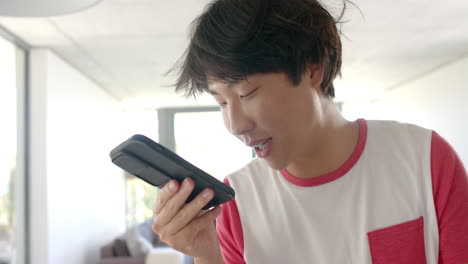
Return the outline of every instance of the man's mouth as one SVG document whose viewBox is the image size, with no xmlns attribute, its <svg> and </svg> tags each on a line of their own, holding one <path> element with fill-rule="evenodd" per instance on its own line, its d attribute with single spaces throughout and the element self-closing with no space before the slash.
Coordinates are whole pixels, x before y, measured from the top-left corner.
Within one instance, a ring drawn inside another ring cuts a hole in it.
<svg viewBox="0 0 468 264">
<path fill-rule="evenodd" d="M 265 148 L 272 139 L 273 138 L 268 138 L 268 139 L 261 143 L 257 144 L 253 146 L 254 148 L 261 151 L 265 149 Z"/>
</svg>

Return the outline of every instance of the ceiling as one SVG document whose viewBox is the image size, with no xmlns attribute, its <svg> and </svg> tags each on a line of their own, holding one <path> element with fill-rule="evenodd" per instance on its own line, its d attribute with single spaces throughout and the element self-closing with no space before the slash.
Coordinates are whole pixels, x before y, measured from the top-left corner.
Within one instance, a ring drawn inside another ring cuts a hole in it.
<svg viewBox="0 0 468 264">
<path fill-rule="evenodd" d="M 202 10 L 209 0 L 102 0 L 99 4 L 79 13 L 45 18 L 20 18 L 0 17 L 0 25 L 33 47 L 47 47 L 94 81 L 113 96 L 129 105 L 148 107 L 191 105 L 196 104 L 193 100 L 186 100 L 175 94 L 171 85 L 175 81 L 173 76 L 163 75 L 175 62 L 186 48 L 189 24 Z M 388 90 L 397 89 L 404 84 L 434 71 L 468 55 L 468 0 L 449 0 L 445 1 L 423 0 L 353 0 L 362 12 L 350 5 L 345 18 L 348 22 L 342 25 L 343 59 L 342 78 L 335 82 L 338 101 L 372 100 L 380 97 Z M 324 1 L 332 13 L 338 11 L 340 0 Z M 201 96 L 197 104 L 213 104 L 209 96 Z"/>
</svg>

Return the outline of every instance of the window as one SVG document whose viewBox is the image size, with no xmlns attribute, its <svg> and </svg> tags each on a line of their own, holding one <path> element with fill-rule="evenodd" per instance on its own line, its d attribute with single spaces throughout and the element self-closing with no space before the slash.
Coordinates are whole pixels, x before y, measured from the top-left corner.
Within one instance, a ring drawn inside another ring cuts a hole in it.
<svg viewBox="0 0 468 264">
<path fill-rule="evenodd" d="M 241 167 L 251 160 L 253 156 L 252 150 L 230 134 L 224 127 L 221 115 L 216 108 L 172 108 L 158 110 L 156 116 L 156 111 L 152 110 L 140 111 L 128 111 L 126 121 L 130 129 L 129 136 L 137 133 L 145 135 L 165 146 L 208 173 L 222 181 L 230 173 Z M 127 228 L 144 221 L 153 216 L 154 206 L 157 197 L 158 189 L 151 185 L 131 175 L 126 172 L 126 199 L 127 203 L 126 218 Z"/>
<path fill-rule="evenodd" d="M 0 34 L 0 85 L 1 89 L 0 104 L 0 121 L 1 125 L 0 134 L 0 242 L 0 263 L 10 264 L 24 263 L 25 259 L 25 198 L 26 194 L 25 189 L 24 165 L 25 161 L 24 156 L 25 143 L 24 110 L 25 59 L 26 55 L 24 51 L 1 37 Z"/>
<path fill-rule="evenodd" d="M 240 140 L 236 138 L 227 131 L 223 123 L 221 114 L 217 111 L 212 111 L 208 112 L 200 112 L 176 113 L 174 119 L 175 148 L 177 153 L 184 158 L 198 167 L 222 181 L 228 174 L 240 168 L 252 159 L 252 149 L 244 145 Z"/>
<path fill-rule="evenodd" d="M 154 205 L 157 195 L 157 188 L 128 173 L 123 172 L 125 176 L 126 202 L 126 226 L 129 228 L 153 216 Z M 125 120 L 122 121 L 125 122 L 127 129 L 125 132 L 129 136 L 136 134 L 142 134 L 158 142 L 158 121 L 157 112 L 152 109 L 150 110 L 128 110 L 124 111 Z"/>
<path fill-rule="evenodd" d="M 125 173 L 126 181 L 126 222 L 127 228 L 131 228 L 131 227 L 148 219 L 152 217 L 155 203 L 157 196 L 158 189 L 151 185 L 137 178 L 130 174 Z"/>
</svg>

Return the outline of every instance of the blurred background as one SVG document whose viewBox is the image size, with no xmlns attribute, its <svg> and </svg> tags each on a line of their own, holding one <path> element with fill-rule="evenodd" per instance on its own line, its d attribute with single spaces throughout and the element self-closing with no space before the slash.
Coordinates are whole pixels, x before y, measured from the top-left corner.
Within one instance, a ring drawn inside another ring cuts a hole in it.
<svg viewBox="0 0 468 264">
<path fill-rule="evenodd" d="M 189 25 L 209 1 L 205 0 L 101 0 L 65 14 L 41 13 L 44 6 L 24 5 L 21 10 L 29 9 L 31 13 L 18 14 L 8 9 L 15 1 L 0 1 L 0 264 L 89 263 L 150 263 L 148 256 L 138 262 L 105 262 L 103 248 L 118 237 L 128 239 L 128 231 L 151 217 L 158 190 L 122 171 L 111 163 L 108 154 L 113 147 L 134 134 L 144 134 L 166 146 L 221 180 L 227 175 L 253 158 L 252 151 L 234 138 L 224 128 L 218 108 L 210 96 L 200 96 L 197 100 L 184 98 L 173 90 L 174 76 L 164 74 L 184 52 L 188 42 Z M 460 0 L 436 1 L 397 0 L 391 1 L 354 0 L 360 11 L 351 4 L 345 16 L 347 23 L 341 24 L 343 51 L 342 78 L 336 80 L 336 102 L 347 119 L 386 119 L 412 123 L 435 130 L 451 143 L 466 165 L 468 162 L 468 2 Z M 338 14 L 341 7 L 340 1 L 322 1 L 332 13 Z M 111 251 L 116 254 L 115 242 Z"/>
</svg>

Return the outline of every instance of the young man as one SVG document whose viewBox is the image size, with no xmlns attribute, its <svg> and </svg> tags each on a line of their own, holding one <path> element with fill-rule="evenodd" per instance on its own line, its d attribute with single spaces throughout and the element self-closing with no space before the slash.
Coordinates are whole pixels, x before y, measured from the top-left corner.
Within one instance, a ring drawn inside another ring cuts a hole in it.
<svg viewBox="0 0 468 264">
<path fill-rule="evenodd" d="M 248 146 L 253 147 L 259 157 L 224 180 L 236 191 L 236 199 L 209 211 L 200 210 L 214 195 L 209 188 L 186 206 L 184 202 L 194 187 L 189 178 L 180 185 L 174 181 L 164 187 L 157 200 L 153 230 L 171 247 L 194 257 L 196 263 L 360 263 L 468 263 L 468 184 L 466 172 L 452 148 L 435 132 L 412 125 L 386 121 L 345 121 L 333 102 L 334 92 L 333 81 L 340 72 L 341 60 L 341 43 L 335 20 L 316 0 L 218 0 L 213 2 L 195 22 L 191 41 L 180 67 L 181 73 L 176 87 L 192 96 L 200 92 L 210 92 L 220 106 L 227 129 Z M 213 222 L 217 216 L 216 229 Z"/>
</svg>

